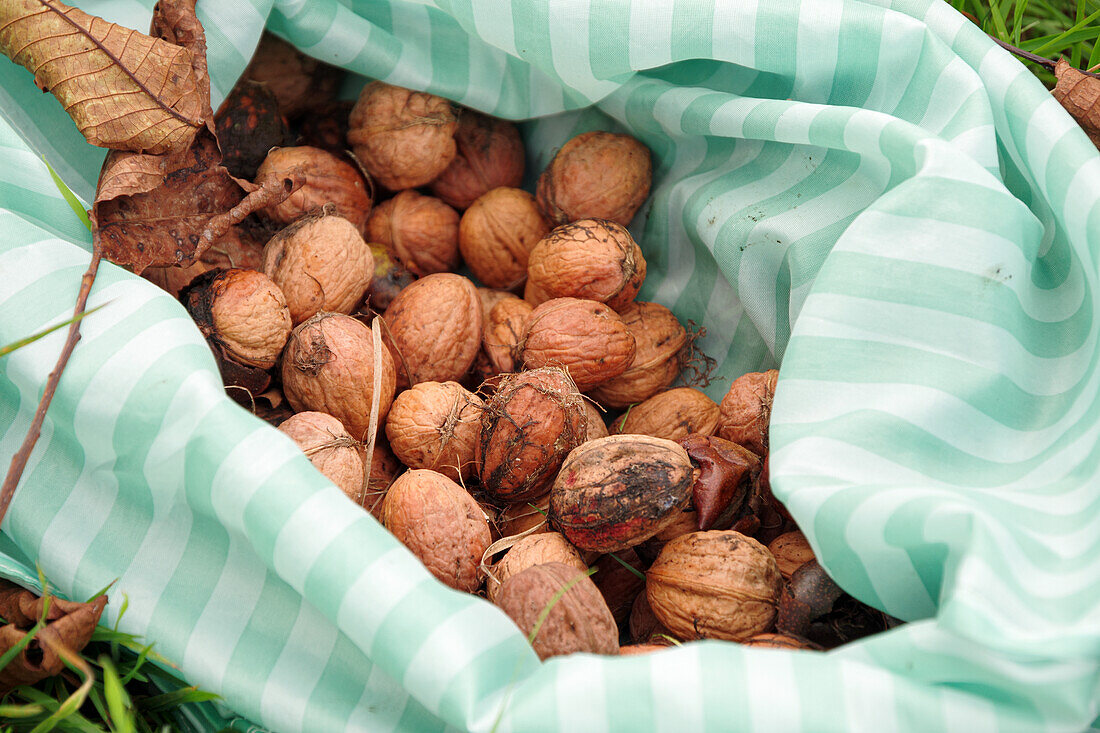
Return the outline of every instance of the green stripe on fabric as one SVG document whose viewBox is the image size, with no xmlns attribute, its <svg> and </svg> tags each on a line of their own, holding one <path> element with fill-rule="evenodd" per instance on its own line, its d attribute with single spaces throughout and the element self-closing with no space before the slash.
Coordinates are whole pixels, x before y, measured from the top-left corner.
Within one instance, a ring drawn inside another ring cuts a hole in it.
<svg viewBox="0 0 1100 733">
<path fill-rule="evenodd" d="M 397 540 L 379 527 L 364 527 L 374 519 L 365 517 L 358 522 L 347 527 L 335 537 L 331 538 L 327 546 L 317 559 L 305 580 L 303 590 L 305 595 L 321 608 L 338 608 L 347 590 L 359 575 L 367 559 L 378 557 L 397 546 Z"/>
<path fill-rule="evenodd" d="M 630 5 L 625 3 L 608 5 L 599 12 L 591 14 L 589 18 L 588 41 L 590 51 L 588 60 L 595 78 L 603 80 L 628 75 L 631 71 L 631 60 L 629 52 L 628 34 L 621 31 L 630 26 Z"/>
<path fill-rule="evenodd" d="M 674 0 L 671 30 L 671 53 L 674 60 L 695 58 L 708 59 L 714 55 L 713 35 L 710 31 L 714 25 L 715 5 L 714 0 L 699 0 L 695 2 L 688 0 Z"/>
<path fill-rule="evenodd" d="M 246 696 L 251 690 L 263 688 L 283 648 L 281 640 L 289 636 L 302 605 L 302 600 L 281 581 L 269 574 L 255 605 L 251 610 L 249 620 L 234 649 L 224 674 L 225 687 L 228 694 Z M 310 690 L 300 690 L 301 695 L 308 695 Z"/>
<path fill-rule="evenodd" d="M 368 658 L 344 634 L 339 634 L 318 684 L 311 692 L 304 714 L 305 721 L 318 721 L 327 719 L 346 722 L 363 691 L 361 681 L 367 678 L 372 665 Z M 356 670 L 359 674 L 349 674 L 348 670 Z"/>
</svg>

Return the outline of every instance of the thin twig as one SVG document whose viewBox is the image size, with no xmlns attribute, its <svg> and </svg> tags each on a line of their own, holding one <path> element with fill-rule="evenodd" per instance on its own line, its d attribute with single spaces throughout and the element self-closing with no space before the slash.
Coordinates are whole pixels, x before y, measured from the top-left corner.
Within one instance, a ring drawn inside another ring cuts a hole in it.
<svg viewBox="0 0 1100 733">
<path fill-rule="evenodd" d="M 70 326 L 66 341 L 53 370 L 49 375 L 46 384 L 31 425 L 19 450 L 14 455 L 0 492 L 0 521 L 1 523 L 9 507 L 30 455 L 39 437 L 44 419 L 66 365 L 80 337 L 81 314 L 84 312 L 91 288 L 96 276 L 101 257 L 101 252 L 99 246 L 94 246 L 88 268 L 82 277 L 74 311 L 74 320 Z"/>
<path fill-rule="evenodd" d="M 992 40 L 1003 48 L 1020 57 L 1033 62 L 1053 72 L 1056 66 L 1056 61 L 1022 50 L 990 34 L 987 34 Z M 1100 78 L 1100 74 L 1094 73 L 1091 71 L 1082 71 L 1082 73 L 1095 78 Z"/>
</svg>

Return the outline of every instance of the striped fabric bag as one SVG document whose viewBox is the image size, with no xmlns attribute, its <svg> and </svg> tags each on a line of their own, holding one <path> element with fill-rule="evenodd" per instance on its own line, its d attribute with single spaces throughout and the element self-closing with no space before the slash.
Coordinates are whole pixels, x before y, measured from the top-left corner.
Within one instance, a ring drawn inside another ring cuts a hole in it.
<svg viewBox="0 0 1100 733">
<path fill-rule="evenodd" d="M 425 0 L 418 3 L 377 0 L 202 1 L 216 107 L 242 71 L 265 25 L 309 54 L 362 75 L 429 91 L 494 115 L 521 120 L 535 174 L 569 136 L 591 128 L 627 130 L 650 146 L 656 163 L 653 195 L 632 226 L 650 265 L 641 299 L 659 301 L 707 328 L 703 349 L 720 363 L 712 398 L 743 372 L 782 366 L 772 421 L 772 482 L 829 571 L 852 595 L 909 623 L 829 653 L 796 653 L 702 641 L 648 656 L 613 658 L 577 655 L 540 664 L 519 630 L 488 602 L 440 586 L 386 531 L 316 472 L 291 441 L 225 398 L 210 351 L 178 302 L 148 283 L 110 264 L 102 268 L 89 305 L 109 304 L 88 319 L 0 537 L 4 575 L 28 582 L 35 562 L 63 592 L 81 598 L 115 579 L 107 621 L 129 600 L 121 627 L 146 637 L 194 683 L 219 694 L 242 717 L 277 731 L 681 731 L 1076 731 L 1093 724 L 1100 705 L 1100 356 L 1100 155 L 1032 75 L 941 0 Z M 89 236 L 57 191 L 42 158 L 88 203 L 104 152 L 85 145 L 54 99 L 36 91 L 27 72 L 4 61 L 0 71 L 0 345 L 67 318 L 88 256 Z M 56 333 L 0 361 L 0 457 L 8 458 L 22 438 L 64 336 Z M 81 8 L 132 27 L 147 28 L 152 0 L 84 0 Z"/>
</svg>

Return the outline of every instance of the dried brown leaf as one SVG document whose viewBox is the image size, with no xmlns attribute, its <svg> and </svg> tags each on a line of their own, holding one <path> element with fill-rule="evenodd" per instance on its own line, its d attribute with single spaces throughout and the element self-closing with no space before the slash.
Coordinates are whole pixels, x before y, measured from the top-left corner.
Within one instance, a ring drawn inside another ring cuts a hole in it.
<svg viewBox="0 0 1100 733">
<path fill-rule="evenodd" d="M 60 673 L 65 665 L 58 651 L 58 645 L 78 653 L 89 641 L 107 602 L 106 596 L 100 596 L 87 603 L 73 602 L 51 597 L 47 617 L 47 625 L 38 631 L 34 638 L 0 673 L 0 693 L 20 685 L 33 683 Z M 0 630 L 0 656 L 19 643 L 41 617 L 44 601 L 32 593 L 4 580 L 0 580 L 0 615 L 6 623 Z"/>
<path fill-rule="evenodd" d="M 1096 146 L 1100 149 L 1100 80 L 1094 76 L 1086 74 L 1075 68 L 1063 59 L 1059 59 L 1055 67 L 1054 73 L 1057 80 L 1057 84 L 1052 94 L 1079 124 Z"/>
<path fill-rule="evenodd" d="M 208 78 L 199 78 L 193 53 L 170 39 L 156 38 L 111 23 L 54 0 L 6 0 L 0 3 L 0 52 L 34 73 L 36 85 L 56 96 L 89 143 L 102 147 L 159 154 L 187 148 L 209 114 Z M 200 65 L 205 74 L 205 52 Z"/>
</svg>

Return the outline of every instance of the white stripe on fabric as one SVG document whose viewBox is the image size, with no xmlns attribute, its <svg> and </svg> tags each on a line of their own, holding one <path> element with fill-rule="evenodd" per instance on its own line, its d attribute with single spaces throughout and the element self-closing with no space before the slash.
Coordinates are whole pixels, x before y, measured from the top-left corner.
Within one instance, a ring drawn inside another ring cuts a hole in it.
<svg viewBox="0 0 1100 733">
<path fill-rule="evenodd" d="M 289 462 L 302 456 L 300 451 L 294 451 L 283 440 L 272 440 L 267 425 L 257 425 L 253 431 L 239 441 L 222 460 L 211 482 L 210 497 L 216 516 L 227 529 L 239 529 L 243 527 L 245 509 L 256 493 Z"/>
<path fill-rule="evenodd" d="M 514 56 L 519 56 L 515 41 L 515 26 L 512 15 L 513 7 L 511 0 L 471 0 L 470 4 L 473 13 L 475 28 L 479 37 L 486 42 Z"/>
<path fill-rule="evenodd" d="M 391 611 L 430 576 L 422 564 L 403 547 L 395 547 L 381 555 L 366 567 L 349 588 L 341 602 L 337 615 L 337 624 L 365 651 L 370 654 L 379 628 L 387 619 Z M 370 617 L 363 617 L 363 609 L 371 609 Z"/>
<path fill-rule="evenodd" d="M 629 46 L 628 57 L 632 69 L 644 69 L 662 66 L 672 62 L 672 30 L 676 0 L 634 0 L 630 5 L 629 27 L 627 31 Z"/>
<path fill-rule="evenodd" d="M 122 605 L 116 601 L 125 596 L 130 600 L 123 620 L 124 631 L 145 637 L 162 594 L 172 580 L 191 538 L 194 516 L 185 504 L 175 504 L 169 513 L 155 519 L 149 527 L 141 544 L 113 590 L 105 615 L 114 620 Z"/>
<path fill-rule="evenodd" d="M 320 612 L 306 601 L 302 601 L 297 618 L 260 693 L 261 720 L 273 729 L 310 730 L 310 724 L 304 717 L 311 698 L 311 693 L 323 675 L 338 637 L 338 631 Z"/>
<path fill-rule="evenodd" d="M 838 57 L 843 3 L 836 0 L 815 0 L 812 12 L 802 12 L 798 14 L 797 36 L 795 47 L 796 67 L 793 86 L 790 98 L 805 102 L 826 103 L 833 84 Z"/>
<path fill-rule="evenodd" d="M 296 589 L 301 590 L 311 569 L 318 558 L 349 526 L 366 518 L 361 509 L 354 506 L 342 492 L 334 487 L 328 487 L 307 497 L 285 521 L 275 540 L 273 555 L 273 568 L 290 585 Z"/>
<path fill-rule="evenodd" d="M 750 648 L 745 651 L 744 666 L 746 670 L 744 694 L 749 703 L 748 708 L 751 729 L 763 733 L 770 731 L 796 731 L 804 728 L 801 718 L 801 707 L 797 696 L 787 693 L 801 688 L 794 674 L 795 655 L 781 651 L 763 648 Z M 776 697 L 781 697 L 781 703 L 777 704 Z"/>
<path fill-rule="evenodd" d="M 960 58 L 954 57 L 940 72 L 934 84 L 923 114 L 916 124 L 922 128 L 938 135 L 973 94 L 985 95 L 981 80 L 976 77 L 974 71 Z"/>
<path fill-rule="evenodd" d="M 613 82 L 599 80 L 594 76 L 590 61 L 589 28 L 590 8 L 580 9 L 581 2 L 569 3 L 549 3 L 547 7 L 549 38 L 553 66 L 556 73 L 565 83 L 591 100 L 601 99 L 617 89 L 619 85 Z"/>
<path fill-rule="evenodd" d="M 930 2 L 922 20 L 932 30 L 943 39 L 953 41 L 962 29 L 968 25 L 969 21 L 956 10 L 947 3 Z"/>
<path fill-rule="evenodd" d="M 183 667 L 191 680 L 210 689 L 221 690 L 224 684 L 224 676 L 240 638 L 257 608 L 267 577 L 266 568 L 255 560 L 255 554 L 250 545 L 231 533 L 226 558 L 216 585 L 194 627 L 189 633 L 187 645 L 183 655 Z"/>
<path fill-rule="evenodd" d="M 863 106 L 867 109 L 892 114 L 900 103 L 917 68 L 922 46 L 926 41 L 926 37 L 918 23 L 908 16 L 888 10 L 883 16 L 875 77 L 871 89 Z"/>
<path fill-rule="evenodd" d="M 911 468 L 887 459 L 875 453 L 836 439 L 820 437 L 806 437 L 770 452 L 769 461 L 778 476 L 780 472 L 779 465 L 782 461 L 782 474 L 793 476 L 827 476 L 837 484 L 872 485 L 887 483 L 894 485 L 907 484 L 942 487 L 946 484 Z M 794 380 L 786 379 L 782 390 L 777 392 L 773 413 L 772 425 L 777 426 L 776 417 L 781 392 L 790 393 L 789 386 Z M 793 492 L 792 498 L 799 497 L 804 488 Z"/>
<path fill-rule="evenodd" d="M 219 3 L 216 9 L 218 26 L 224 32 L 224 36 L 233 47 L 246 61 L 251 58 L 255 49 L 255 42 L 256 36 L 248 30 L 262 27 L 265 20 L 251 2 L 242 0 L 234 2 Z"/>
<path fill-rule="evenodd" d="M 900 730 L 894 692 L 893 676 L 877 667 L 870 667 L 845 660 L 839 660 L 836 672 L 839 677 L 839 687 L 842 692 L 841 704 L 844 710 L 844 719 L 850 731 L 874 731 L 878 733 L 896 733 Z"/>
<path fill-rule="evenodd" d="M 1090 230 L 1089 221 L 1098 204 L 1095 197 L 1089 197 L 1089 193 L 1095 193 L 1095 184 L 1100 178 L 1100 158 L 1093 155 L 1081 163 L 1068 182 L 1065 199 L 1060 211 L 1065 233 L 1070 241 L 1095 243 L 1095 233 Z M 1081 257 L 1083 268 L 1094 293 L 1097 287 L 1097 265 L 1090 246 L 1074 247 L 1074 253 Z M 1074 268 L 1074 274 L 1078 273 L 1078 268 Z"/>
<path fill-rule="evenodd" d="M 90 254 L 77 247 L 49 237 L 43 232 L 43 239 L 0 253 L 0 297 L 0 308 L 16 294 L 33 283 L 63 269 L 89 266 Z M 71 316 L 76 294 L 79 287 L 80 274 L 75 274 L 71 302 L 58 297 L 56 305 L 58 320 L 65 320 L 60 315 Z M 37 342 L 61 338 L 55 352 L 64 342 L 64 333 L 55 333 Z M 11 223 L 7 216 L 0 215 L 0 222 L 6 231 L 10 231 Z M 16 353 L 22 357 L 33 344 Z"/>
<path fill-rule="evenodd" d="M 345 731 L 349 733 L 386 733 L 396 730 L 405 709 L 410 702 L 408 693 L 404 688 L 377 665 L 372 665 L 370 673 L 364 685 L 363 693 L 349 717 Z"/>
<path fill-rule="evenodd" d="M 968 127 L 947 140 L 951 146 L 968 153 L 972 159 L 986 170 L 996 172 L 999 168 L 999 160 L 995 143 L 996 137 L 996 130 L 993 124 Z"/>
<path fill-rule="evenodd" d="M 739 2 L 715 2 L 713 14 L 711 48 L 715 59 L 731 62 L 743 66 L 755 68 L 755 60 L 757 37 L 756 29 L 759 0 L 743 0 Z"/>
<path fill-rule="evenodd" d="M 511 622 L 497 607 L 471 599 L 469 605 L 448 617 L 427 636 L 407 666 L 402 681 L 404 688 L 417 691 L 419 699 L 430 710 L 438 714 L 442 697 L 446 693 L 449 683 L 463 674 L 478 656 L 516 634 Z M 522 663 L 522 657 L 516 664 Z"/>
<path fill-rule="evenodd" d="M 603 668 L 600 657 L 587 654 L 578 654 L 568 657 L 569 665 L 557 665 L 553 680 L 559 731 L 584 731 L 588 733 L 601 733 L 610 729 L 608 717 L 608 702 L 604 683 Z"/>
<path fill-rule="evenodd" d="M 650 689 L 668 694 L 653 695 L 653 733 L 681 733 L 685 731 L 701 731 L 705 729 L 706 720 L 704 711 L 702 669 L 698 645 L 691 645 L 645 655 L 650 662 L 649 667 Z"/>
</svg>

